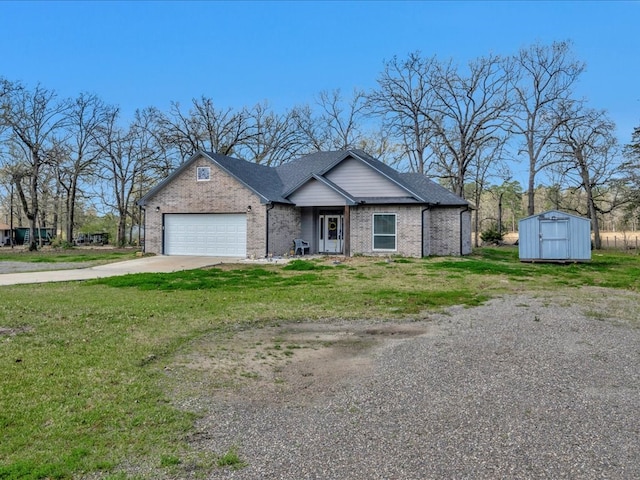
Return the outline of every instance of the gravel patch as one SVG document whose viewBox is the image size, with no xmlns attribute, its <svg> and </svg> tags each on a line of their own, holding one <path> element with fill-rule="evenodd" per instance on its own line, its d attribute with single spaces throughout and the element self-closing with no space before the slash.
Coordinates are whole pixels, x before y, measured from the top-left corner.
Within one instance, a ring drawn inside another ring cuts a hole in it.
<svg viewBox="0 0 640 480">
<path fill-rule="evenodd" d="M 322 340 L 319 329 L 324 327 L 334 340 L 324 342 L 325 347 L 296 350 L 293 356 L 272 369 L 274 376 L 261 372 L 259 379 L 249 380 L 240 387 L 205 389 L 181 406 L 204 413 L 189 441 L 196 450 L 221 455 L 234 448 L 246 466 L 236 470 L 227 467 L 205 472 L 185 461 L 177 478 L 240 479 L 541 479 L 640 478 L 640 328 L 635 316 L 640 309 L 640 295 L 593 289 L 537 296 L 516 295 L 492 300 L 480 308 L 453 308 L 412 323 L 385 324 L 333 323 L 318 327 L 305 338 Z M 299 327 L 287 333 L 302 343 Z"/>
<path fill-rule="evenodd" d="M 95 264 L 95 262 L 30 262 L 8 261 L 0 261 L 0 274 L 14 273 L 33 272 L 42 271 L 59 270 L 76 269 L 87 268 Z"/>
</svg>

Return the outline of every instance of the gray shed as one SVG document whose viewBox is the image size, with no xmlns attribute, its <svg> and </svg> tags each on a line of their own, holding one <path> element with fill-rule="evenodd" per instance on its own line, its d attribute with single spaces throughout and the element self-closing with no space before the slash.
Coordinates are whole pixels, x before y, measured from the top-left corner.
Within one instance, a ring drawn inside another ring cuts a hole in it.
<svg viewBox="0 0 640 480">
<path fill-rule="evenodd" d="M 519 220 L 519 261 L 576 262 L 591 261 L 591 223 L 589 219 L 584 218 L 556 210 L 552 210 Z"/>
</svg>

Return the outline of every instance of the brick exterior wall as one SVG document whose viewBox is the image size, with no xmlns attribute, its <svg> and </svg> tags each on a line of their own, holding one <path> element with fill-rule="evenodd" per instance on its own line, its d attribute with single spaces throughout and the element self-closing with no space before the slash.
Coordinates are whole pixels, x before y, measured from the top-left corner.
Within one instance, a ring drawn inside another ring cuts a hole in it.
<svg viewBox="0 0 640 480">
<path fill-rule="evenodd" d="M 470 214 L 467 212 L 462 213 L 462 226 L 461 223 L 461 216 L 462 208 L 432 208 L 429 213 L 430 219 L 429 238 L 430 250 L 429 255 L 445 256 L 452 255 L 458 255 L 471 252 L 461 252 L 461 241 L 462 235 L 466 233 L 469 237 L 468 244 L 470 247 L 470 232 L 464 226 L 464 216 Z M 463 245 L 465 243 L 463 238 Z"/>
<path fill-rule="evenodd" d="M 266 250 L 266 206 L 260 203 L 260 198 L 235 179 L 204 158 L 199 158 L 170 182 L 155 195 L 147 200 L 145 211 L 145 251 L 149 253 L 162 254 L 163 240 L 163 214 L 175 213 L 247 213 L 247 256 L 264 257 Z M 198 166 L 211 167 L 210 181 L 196 181 L 196 170 Z M 251 212 L 247 212 L 248 205 L 252 207 Z M 156 211 L 156 207 L 160 207 L 160 212 Z"/>
<path fill-rule="evenodd" d="M 379 206 L 363 206 L 351 207 L 351 255 L 377 255 L 381 256 L 398 255 L 409 257 L 422 257 L 422 217 L 421 213 L 424 207 L 419 205 L 381 205 Z M 373 213 L 395 213 L 397 225 L 397 251 L 374 251 L 372 246 L 373 236 Z"/>
<path fill-rule="evenodd" d="M 155 195 L 147 200 L 145 210 L 145 252 L 163 254 L 163 215 L 173 213 L 246 213 L 247 223 L 247 257 L 260 259 L 269 254 L 280 256 L 290 252 L 294 238 L 300 238 L 302 234 L 301 208 L 283 204 L 265 205 L 260 203 L 260 198 L 244 185 L 205 158 L 199 158 L 168 183 Z M 424 209 L 424 205 L 358 205 L 350 208 L 350 255 L 398 255 L 410 257 L 419 257 L 431 255 L 456 255 L 471 253 L 471 212 L 462 212 L 461 207 Z M 393 251 L 373 251 L 373 213 L 395 213 L 397 223 L 397 249 Z M 211 167 L 210 181 L 196 181 L 196 169 L 200 166 Z M 267 217 L 269 222 L 269 234 L 266 227 Z M 251 212 L 246 210 L 251 205 Z"/>
<path fill-rule="evenodd" d="M 265 207 L 268 209 L 269 229 L 269 253 L 275 256 L 281 256 L 289 253 L 293 246 L 293 240 L 301 237 L 301 209 L 290 205 L 280 204 L 274 204 L 273 208 Z"/>
<path fill-rule="evenodd" d="M 472 253 L 472 228 L 471 211 L 472 210 L 468 209 L 462 213 L 462 232 L 461 236 L 462 240 L 462 248 L 461 255 L 468 255 Z"/>
</svg>

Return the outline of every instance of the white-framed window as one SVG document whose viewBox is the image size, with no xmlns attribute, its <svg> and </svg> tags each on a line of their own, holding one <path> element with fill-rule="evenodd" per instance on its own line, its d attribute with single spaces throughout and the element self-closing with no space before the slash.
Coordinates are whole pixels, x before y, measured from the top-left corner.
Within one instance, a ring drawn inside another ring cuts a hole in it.
<svg viewBox="0 0 640 480">
<path fill-rule="evenodd" d="M 373 213 L 373 251 L 397 251 L 397 215 L 394 213 Z"/>
<path fill-rule="evenodd" d="M 210 179 L 210 167 L 206 166 L 200 166 L 198 167 L 197 168 L 197 181 L 209 181 Z"/>
</svg>

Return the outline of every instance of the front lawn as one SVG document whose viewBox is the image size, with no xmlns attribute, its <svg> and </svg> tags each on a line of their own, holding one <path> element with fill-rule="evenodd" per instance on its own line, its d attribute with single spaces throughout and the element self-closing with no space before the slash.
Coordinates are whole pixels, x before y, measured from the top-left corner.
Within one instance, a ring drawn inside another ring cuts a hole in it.
<svg viewBox="0 0 640 480">
<path fill-rule="evenodd" d="M 298 260 L 289 264 L 225 265 L 218 268 L 162 274 L 139 274 L 82 282 L 13 286 L 0 289 L 0 479 L 74 478 L 85 472 L 102 472 L 104 478 L 127 479 L 117 472 L 120 465 L 145 465 L 150 478 L 159 478 L 187 463 L 203 470 L 216 468 L 217 459 L 191 451 L 186 440 L 197 414 L 176 409 L 167 393 L 165 370 L 176 356 L 189 351 L 191 343 L 212 333 L 231 336 L 240 329 L 281 322 L 329 319 L 421 319 L 427 311 L 454 305 L 476 306 L 494 296 L 522 291 L 595 286 L 639 291 L 640 287 L 640 256 L 614 252 L 595 253 L 591 263 L 570 265 L 521 264 L 514 249 L 483 249 L 466 258 L 393 259 L 365 258 Z"/>
<path fill-rule="evenodd" d="M 137 250 L 133 249 L 113 249 L 109 248 L 101 249 L 80 248 L 56 249 L 48 247 L 44 247 L 40 250 L 31 252 L 21 247 L 12 249 L 9 247 L 0 247 L 0 262 L 7 261 L 18 262 L 41 263 L 73 263 L 82 262 L 105 263 L 126 260 L 135 258 Z"/>
</svg>

